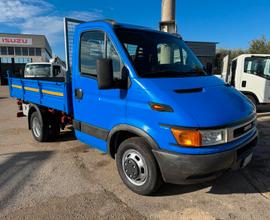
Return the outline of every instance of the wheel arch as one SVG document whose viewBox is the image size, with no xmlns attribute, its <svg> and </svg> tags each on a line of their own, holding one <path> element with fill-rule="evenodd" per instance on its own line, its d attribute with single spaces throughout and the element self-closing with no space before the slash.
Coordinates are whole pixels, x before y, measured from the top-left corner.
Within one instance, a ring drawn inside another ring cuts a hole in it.
<svg viewBox="0 0 270 220">
<path fill-rule="evenodd" d="M 258 105 L 260 102 L 258 97 L 255 93 L 247 91 L 242 91 L 243 94 L 247 96 L 248 95 L 249 95 L 255 98 L 255 99 Z"/>
<path fill-rule="evenodd" d="M 117 149 L 122 142 L 128 138 L 133 137 L 140 137 L 144 138 L 149 145 L 152 149 L 159 149 L 159 147 L 155 140 L 146 132 L 143 130 L 134 126 L 129 125 L 125 124 L 121 124 L 116 126 L 109 132 L 107 139 L 107 151 L 112 158 L 114 158 L 117 151 Z"/>
</svg>

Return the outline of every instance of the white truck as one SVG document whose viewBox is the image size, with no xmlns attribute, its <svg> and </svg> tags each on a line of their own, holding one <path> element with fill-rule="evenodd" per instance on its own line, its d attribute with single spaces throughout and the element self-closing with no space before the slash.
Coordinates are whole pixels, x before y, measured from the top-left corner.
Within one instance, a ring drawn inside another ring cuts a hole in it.
<svg viewBox="0 0 270 220">
<path fill-rule="evenodd" d="M 224 58 L 223 63 L 223 69 L 221 77 L 226 82 L 233 86 L 247 96 L 256 106 L 259 104 L 270 104 L 270 54 L 243 54 L 230 61 L 229 55 Z"/>
<path fill-rule="evenodd" d="M 47 77 L 63 77 L 64 75 L 65 70 L 63 66 L 57 63 L 45 62 L 34 62 L 32 63 L 27 63 L 25 67 L 24 76 L 26 78 L 34 78 Z"/>
</svg>

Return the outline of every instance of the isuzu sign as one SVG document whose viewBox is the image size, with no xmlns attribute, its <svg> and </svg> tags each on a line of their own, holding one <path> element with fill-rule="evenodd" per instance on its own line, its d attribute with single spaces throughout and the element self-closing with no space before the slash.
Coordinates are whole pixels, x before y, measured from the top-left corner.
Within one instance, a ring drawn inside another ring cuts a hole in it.
<svg viewBox="0 0 270 220">
<path fill-rule="evenodd" d="M 8 37 L 0 37 L 0 44 L 4 44 L 17 45 L 32 45 L 32 39 L 30 38 L 24 38 Z"/>
</svg>

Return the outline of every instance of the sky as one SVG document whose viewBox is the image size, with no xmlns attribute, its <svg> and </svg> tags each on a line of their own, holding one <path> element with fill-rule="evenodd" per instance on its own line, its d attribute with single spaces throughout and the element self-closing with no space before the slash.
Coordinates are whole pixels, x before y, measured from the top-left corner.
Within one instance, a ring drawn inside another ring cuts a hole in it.
<svg viewBox="0 0 270 220">
<path fill-rule="evenodd" d="M 127 23 L 146 26 L 151 28 L 158 29 L 161 15 L 161 0 L 136 0 L 132 1 L 122 0 L 51 0 L 0 0 L 0 33 L 7 33 L 46 34 L 53 51 L 53 53 L 63 58 L 64 54 L 63 25 L 63 17 L 65 16 L 89 21 L 92 20 L 108 18 L 113 19 L 121 23 Z M 244 49 L 248 47 L 250 41 L 263 35 L 270 40 L 270 0 L 264 0 L 176 0 L 176 20 L 179 32 L 185 40 L 200 41 L 209 41 L 218 42 L 218 48 L 240 48 Z"/>
</svg>

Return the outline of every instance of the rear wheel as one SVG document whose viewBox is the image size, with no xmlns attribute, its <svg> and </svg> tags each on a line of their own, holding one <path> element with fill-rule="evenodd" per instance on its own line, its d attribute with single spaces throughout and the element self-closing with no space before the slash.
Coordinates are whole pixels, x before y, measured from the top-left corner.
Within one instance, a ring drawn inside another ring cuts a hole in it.
<svg viewBox="0 0 270 220">
<path fill-rule="evenodd" d="M 116 161 L 119 174 L 122 180 L 126 186 L 136 193 L 143 195 L 148 195 L 153 193 L 161 186 L 162 182 L 162 178 L 158 166 L 147 142 L 142 138 L 138 137 L 134 137 L 128 139 L 121 143 L 117 152 L 116 157 Z"/>
<path fill-rule="evenodd" d="M 45 127 L 43 121 L 38 113 L 39 112 L 33 112 L 31 116 L 30 122 L 32 134 L 35 140 L 40 141 L 38 142 L 43 142 L 47 140 L 48 136 L 48 129 L 46 125 Z"/>
</svg>

